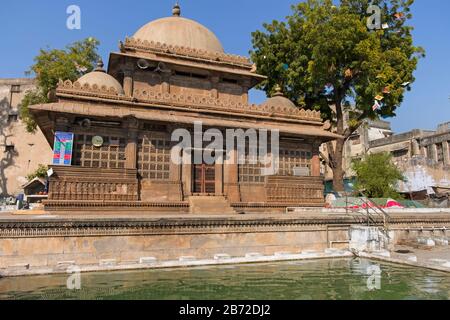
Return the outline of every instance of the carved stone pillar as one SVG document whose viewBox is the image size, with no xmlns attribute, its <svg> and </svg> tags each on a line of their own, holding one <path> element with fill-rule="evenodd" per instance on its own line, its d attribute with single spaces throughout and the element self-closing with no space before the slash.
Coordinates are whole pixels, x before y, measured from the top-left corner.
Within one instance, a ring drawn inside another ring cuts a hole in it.
<svg viewBox="0 0 450 320">
<path fill-rule="evenodd" d="M 134 118 L 130 118 L 127 122 L 128 128 L 127 142 L 126 151 L 126 159 L 125 168 L 128 169 L 137 169 L 137 151 L 138 153 L 137 147 L 138 125 L 139 124 L 138 120 Z"/>
<path fill-rule="evenodd" d="M 320 152 L 319 150 L 320 146 L 320 142 L 314 142 L 312 146 L 313 150 L 312 151 L 311 170 L 311 176 L 315 177 L 319 177 L 321 176 L 320 167 Z"/>
<path fill-rule="evenodd" d="M 416 156 L 420 155 L 420 148 L 419 144 L 417 140 L 412 140 L 412 156 Z"/>
<path fill-rule="evenodd" d="M 137 136 L 137 132 L 133 131 L 130 131 L 128 137 L 127 145 L 126 150 L 126 169 L 136 169 L 137 167 L 137 142 L 136 140 Z"/>
<path fill-rule="evenodd" d="M 182 180 L 184 189 L 183 190 L 185 195 L 187 196 L 191 196 L 192 194 L 192 188 L 193 184 L 192 177 L 193 170 L 192 165 L 192 159 L 191 150 L 183 150 L 183 154 L 182 175 Z"/>
<path fill-rule="evenodd" d="M 162 76 L 162 93 L 165 94 L 170 94 L 170 79 L 171 75 L 168 73 L 164 73 Z"/>
<path fill-rule="evenodd" d="M 224 193 L 224 162 L 222 157 L 215 165 L 215 176 L 216 174 L 215 181 L 216 181 L 215 186 L 215 191 L 216 195 L 223 195 Z"/>
<path fill-rule="evenodd" d="M 133 95 L 133 84 L 132 71 L 130 70 L 125 70 L 124 73 L 123 87 L 125 96 L 128 97 L 132 97 Z"/>
<path fill-rule="evenodd" d="M 251 84 L 247 81 L 244 81 L 242 89 L 243 91 L 242 97 L 242 101 L 244 105 L 248 104 L 248 91 Z"/>
<path fill-rule="evenodd" d="M 428 155 L 429 158 L 435 162 L 437 162 L 438 159 L 437 154 L 437 148 L 436 144 L 432 144 L 431 147 L 431 154 Z"/>
<path fill-rule="evenodd" d="M 448 141 L 443 141 L 443 145 L 444 161 L 444 165 L 446 166 L 450 166 L 450 146 Z"/>
<path fill-rule="evenodd" d="M 248 103 L 248 89 L 247 87 L 243 87 L 242 102 L 245 105 L 249 104 Z"/>
<path fill-rule="evenodd" d="M 230 202 L 240 202 L 239 180 L 238 159 L 237 150 L 232 150 L 228 155 L 228 159 L 224 161 L 224 177 L 225 192 Z"/>
<path fill-rule="evenodd" d="M 220 79 L 219 77 L 213 76 L 215 77 L 211 77 L 212 88 L 211 91 L 211 97 L 215 99 L 219 99 L 218 86 Z"/>
<path fill-rule="evenodd" d="M 182 170 L 182 166 L 181 164 L 177 164 L 172 161 L 170 163 L 170 181 L 175 182 L 181 182 L 182 175 L 181 174 Z"/>
<path fill-rule="evenodd" d="M 428 154 L 426 146 L 421 145 L 420 147 L 421 151 L 421 155 L 426 158 L 428 158 Z"/>
</svg>

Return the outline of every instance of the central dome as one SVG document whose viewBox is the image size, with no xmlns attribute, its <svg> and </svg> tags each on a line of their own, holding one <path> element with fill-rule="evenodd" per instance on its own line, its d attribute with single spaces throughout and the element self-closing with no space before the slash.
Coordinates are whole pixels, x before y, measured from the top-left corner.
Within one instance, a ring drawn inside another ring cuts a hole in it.
<svg viewBox="0 0 450 320">
<path fill-rule="evenodd" d="M 197 22 L 192 20 L 180 17 L 180 9 L 176 6 L 173 12 L 173 16 L 160 19 L 151 22 L 143 26 L 134 34 L 133 38 L 156 43 L 159 42 L 163 44 L 182 47 L 205 50 L 211 52 L 217 52 L 224 53 L 224 50 L 220 42 L 213 32 Z"/>
</svg>

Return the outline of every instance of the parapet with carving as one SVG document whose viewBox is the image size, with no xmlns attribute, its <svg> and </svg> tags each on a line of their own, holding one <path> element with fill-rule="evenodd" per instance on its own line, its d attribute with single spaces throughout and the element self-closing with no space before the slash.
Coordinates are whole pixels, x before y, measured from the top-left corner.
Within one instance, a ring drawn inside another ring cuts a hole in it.
<svg viewBox="0 0 450 320">
<path fill-rule="evenodd" d="M 183 56 L 191 58 L 204 60 L 212 62 L 220 62 L 232 64 L 251 69 L 253 65 L 247 57 L 230 54 L 227 54 L 219 52 L 215 52 L 181 46 L 173 46 L 158 42 L 138 39 L 132 37 L 125 39 L 125 43 L 123 44 L 122 49 L 126 50 L 128 49 L 141 51 L 155 53 L 160 53 L 170 55 Z"/>
</svg>

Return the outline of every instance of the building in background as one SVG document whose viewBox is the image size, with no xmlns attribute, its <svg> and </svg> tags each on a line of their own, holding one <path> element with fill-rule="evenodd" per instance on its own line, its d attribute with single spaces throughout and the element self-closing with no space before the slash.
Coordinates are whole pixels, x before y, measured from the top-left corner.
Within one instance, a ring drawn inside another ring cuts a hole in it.
<svg viewBox="0 0 450 320">
<path fill-rule="evenodd" d="M 404 174 L 408 181 L 399 183 L 397 190 L 408 198 L 416 200 L 423 200 L 431 198 L 447 201 L 450 191 L 450 122 L 439 125 L 435 131 L 416 129 L 405 133 L 393 134 L 390 123 L 382 120 L 367 120 L 347 141 L 344 148 L 344 166 L 346 191 L 353 191 L 352 183 L 356 177 L 351 167 L 354 160 L 362 159 L 366 154 L 387 152 L 392 154 L 394 163 Z M 322 162 L 322 173 L 325 177 L 326 185 L 326 193 L 332 192 L 332 184 L 333 174 L 331 168 Z M 327 145 L 322 145 L 321 150 L 323 157 L 327 157 Z"/>
<path fill-rule="evenodd" d="M 26 176 L 36 170 L 39 164 L 49 164 L 52 158 L 52 151 L 42 133 L 39 129 L 33 134 L 28 133 L 25 126 L 19 119 L 18 109 L 23 97 L 27 91 L 35 88 L 33 79 L 0 79 L 0 197 L 12 196 L 22 192 L 22 186 L 28 182 Z"/>
<path fill-rule="evenodd" d="M 415 200 L 423 200 L 429 196 L 441 198 L 449 197 L 450 189 L 450 121 L 438 126 L 436 131 L 415 130 L 405 133 L 391 136 L 387 138 L 375 140 L 370 142 L 369 153 L 390 152 L 394 158 L 394 162 L 405 175 L 407 182 L 401 182 L 398 187 L 400 192 Z"/>
<path fill-rule="evenodd" d="M 391 124 L 388 122 L 380 120 L 366 120 L 357 131 L 354 132 L 346 142 L 344 148 L 344 156 L 343 167 L 345 174 L 346 183 L 352 180 L 355 174 L 352 169 L 352 161 L 363 158 L 367 153 L 370 148 L 370 142 L 376 140 L 392 136 L 394 134 L 391 128 Z M 332 186 L 333 173 L 330 167 L 324 164 L 322 166 L 322 172 L 325 177 L 328 189 Z M 321 150 L 326 157 L 328 153 L 326 145 L 322 145 Z M 347 114 L 346 120 L 348 120 L 348 116 Z"/>
</svg>

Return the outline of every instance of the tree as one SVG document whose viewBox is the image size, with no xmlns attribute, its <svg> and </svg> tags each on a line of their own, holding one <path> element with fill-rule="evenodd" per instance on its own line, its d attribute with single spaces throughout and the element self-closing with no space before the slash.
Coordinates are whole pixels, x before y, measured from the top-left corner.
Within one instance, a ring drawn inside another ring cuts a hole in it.
<svg viewBox="0 0 450 320">
<path fill-rule="evenodd" d="M 99 56 L 97 52 L 99 41 L 93 38 L 89 38 L 69 45 L 64 49 L 41 49 L 39 54 L 34 59 L 34 64 L 27 73 L 29 75 L 34 75 L 36 79 L 36 89 L 28 91 L 25 95 L 20 106 L 20 117 L 25 124 L 28 132 L 35 132 L 37 126 L 28 108 L 30 105 L 50 102 L 49 93 L 56 88 L 59 79 L 75 81 L 84 74 L 93 70 L 95 63 L 99 60 Z"/>
<path fill-rule="evenodd" d="M 47 178 L 48 166 L 40 164 L 36 170 L 32 173 L 27 176 L 28 181 L 30 181 L 36 178 Z"/>
<path fill-rule="evenodd" d="M 395 116 L 395 111 L 402 103 L 405 91 L 410 89 L 409 85 L 415 80 L 413 75 L 420 57 L 424 57 L 424 50 L 413 45 L 412 33 L 413 28 L 405 23 L 411 18 L 410 8 L 414 0 L 342 0 L 336 6 L 332 0 L 309 0 L 293 6 L 293 14 L 284 22 L 274 21 L 269 24 L 264 24 L 265 31 L 257 31 L 252 34 L 253 48 L 251 55 L 258 68 L 258 72 L 269 77 L 258 86 L 269 94 L 273 92 L 276 84 L 283 86 L 286 96 L 301 107 L 321 111 L 324 119 L 332 122 L 334 131 L 343 137 L 335 142 L 326 144 L 330 155 L 324 159 L 333 171 L 333 186 L 336 191 L 344 191 L 343 151 L 345 142 L 361 125 L 367 118 L 390 117 Z M 366 12 L 370 4 L 378 5 L 381 10 L 383 22 L 389 24 L 389 29 L 369 30 L 367 22 L 369 16 Z M 379 100 L 377 108 L 373 108 L 376 99 Z M 350 119 L 344 121 L 347 112 Z"/>
<path fill-rule="evenodd" d="M 362 160 L 355 160 L 352 165 L 357 177 L 357 181 L 355 186 L 356 190 L 364 190 L 368 197 L 373 198 L 398 198 L 400 197 L 395 188 L 397 183 L 400 181 L 405 181 L 405 178 L 400 170 L 392 163 L 392 155 L 389 153 L 381 153 L 377 154 L 369 154 Z"/>
</svg>

